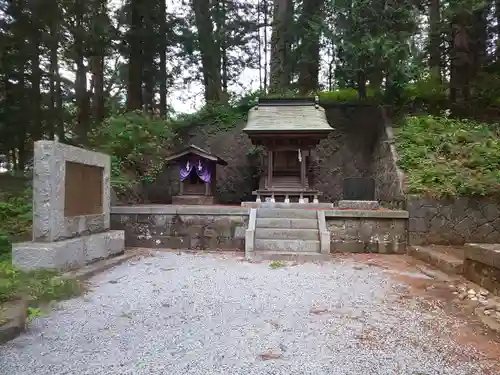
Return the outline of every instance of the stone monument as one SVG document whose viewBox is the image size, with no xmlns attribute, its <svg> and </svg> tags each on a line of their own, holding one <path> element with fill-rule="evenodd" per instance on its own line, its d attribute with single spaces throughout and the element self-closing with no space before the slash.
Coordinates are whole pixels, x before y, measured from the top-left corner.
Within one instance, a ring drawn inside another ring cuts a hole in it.
<svg viewBox="0 0 500 375">
<path fill-rule="evenodd" d="M 110 180 L 110 156 L 57 142 L 58 141 L 35 141 L 34 150 L 33 193 L 33 238 L 31 242 L 13 244 L 12 251 L 13 264 L 25 270 L 40 269 L 55 269 L 66 270 L 80 267 L 98 260 L 122 253 L 124 249 L 124 230 L 110 230 L 110 197 L 111 193 Z"/>
</svg>

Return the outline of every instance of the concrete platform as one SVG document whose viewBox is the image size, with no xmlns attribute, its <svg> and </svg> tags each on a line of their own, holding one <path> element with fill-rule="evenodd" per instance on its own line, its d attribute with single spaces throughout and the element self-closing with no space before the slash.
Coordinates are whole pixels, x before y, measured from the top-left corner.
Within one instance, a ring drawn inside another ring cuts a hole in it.
<svg viewBox="0 0 500 375">
<path fill-rule="evenodd" d="M 68 239 L 55 242 L 26 242 L 13 244 L 12 249 L 12 263 L 21 269 L 26 270 L 44 269 L 63 270 L 68 270 L 77 268 L 101 259 L 105 259 L 111 256 L 123 253 L 125 246 L 125 232 L 121 230 L 113 230 L 111 231 Z"/>
<path fill-rule="evenodd" d="M 279 202 L 272 203 L 268 202 L 263 202 L 259 203 L 255 202 L 242 202 L 241 205 L 242 207 L 251 208 L 272 208 L 295 209 L 333 209 L 334 207 L 333 203 L 301 203 L 293 202 L 289 203 Z"/>
<path fill-rule="evenodd" d="M 470 243 L 465 245 L 465 250 L 464 273 L 465 277 L 475 283 L 478 284 L 492 293 L 500 296 L 500 244 L 476 244 Z"/>
<path fill-rule="evenodd" d="M 251 259 L 255 261 L 263 260 L 280 261 L 286 261 L 305 262 L 324 261 L 328 261 L 332 258 L 330 254 L 326 254 L 310 252 L 293 252 L 271 251 L 257 251 L 252 254 Z"/>
<path fill-rule="evenodd" d="M 299 240 L 295 239 L 291 240 L 273 239 L 260 239 L 256 238 L 255 240 L 254 247 L 256 251 L 279 251 L 292 253 L 295 252 L 317 252 L 319 253 L 321 249 L 319 240 L 314 241 L 312 240 Z"/>
<path fill-rule="evenodd" d="M 294 229 L 286 228 L 288 229 L 276 228 L 261 228 L 257 227 L 255 231 L 255 238 L 260 239 L 294 239 L 299 238 L 303 240 L 319 240 L 319 229 Z"/>
<path fill-rule="evenodd" d="M 341 209 L 345 209 L 366 210 L 374 210 L 379 208 L 379 204 L 378 201 L 368 201 L 348 200 L 342 200 L 338 202 L 338 208 Z"/>
<path fill-rule="evenodd" d="M 425 262 L 435 267 L 444 272 L 451 274 L 462 274 L 464 271 L 464 248 L 462 247 L 439 246 L 435 245 L 431 245 L 429 246 L 415 246 L 409 247 L 408 252 L 412 256 Z"/>
</svg>

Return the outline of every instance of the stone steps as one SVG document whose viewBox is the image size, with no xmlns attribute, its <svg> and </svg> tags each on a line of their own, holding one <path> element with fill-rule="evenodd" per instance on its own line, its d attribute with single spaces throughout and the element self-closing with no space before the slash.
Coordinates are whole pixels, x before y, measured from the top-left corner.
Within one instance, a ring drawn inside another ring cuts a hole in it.
<svg viewBox="0 0 500 375">
<path fill-rule="evenodd" d="M 300 229 L 318 229 L 318 225 L 317 218 L 312 219 L 302 219 L 292 218 L 294 219 L 286 218 L 263 218 L 257 217 L 256 222 L 256 228 L 265 228 Z"/>
<path fill-rule="evenodd" d="M 430 245 L 432 246 L 415 246 L 409 247 L 408 252 L 413 257 L 423 261 L 435 267 L 444 272 L 451 274 L 463 274 L 464 263 L 463 250 L 459 247 L 453 247 Z"/>
<path fill-rule="evenodd" d="M 320 252 L 320 240 L 313 240 L 291 239 L 286 240 L 282 239 L 261 239 L 255 238 L 255 248 L 257 252 L 264 251 L 269 251 L 296 252 Z"/>
<path fill-rule="evenodd" d="M 299 219 L 312 219 L 317 220 L 317 214 L 316 210 L 294 209 L 289 209 L 279 208 L 275 209 L 271 208 L 261 208 L 257 210 L 257 219 L 262 218 Z"/>
<path fill-rule="evenodd" d="M 254 260 L 286 261 L 304 262 L 311 261 L 327 261 L 331 259 L 331 255 L 313 252 L 295 252 L 273 251 L 258 251 L 254 257 Z"/>
<path fill-rule="evenodd" d="M 314 240 L 319 240 L 319 231 L 316 229 L 303 229 L 281 228 L 261 228 L 257 227 L 255 233 L 255 239 L 291 239 Z"/>
</svg>

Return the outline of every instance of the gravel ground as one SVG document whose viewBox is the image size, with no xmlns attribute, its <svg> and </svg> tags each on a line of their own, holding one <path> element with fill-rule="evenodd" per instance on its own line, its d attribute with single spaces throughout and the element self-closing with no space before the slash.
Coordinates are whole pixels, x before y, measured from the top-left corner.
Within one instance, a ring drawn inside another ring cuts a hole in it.
<svg viewBox="0 0 500 375">
<path fill-rule="evenodd" d="M 398 297 L 401 286 L 382 269 L 358 264 L 348 259 L 322 264 L 307 263 L 272 270 L 268 263 L 249 263 L 233 256 L 160 253 L 156 256 L 124 264 L 93 278 L 91 290 L 83 297 L 61 303 L 49 316 L 36 319 L 27 333 L 0 348 L 0 375 L 109 374 L 169 374 L 293 375 L 297 374 L 360 375 L 378 374 L 441 375 L 489 374 L 474 357 L 473 349 L 453 343 L 448 337 L 443 324 L 442 332 L 430 327 L 439 319 L 452 319 L 439 310 L 429 312 L 419 304 L 408 301 L 402 303 Z"/>
</svg>

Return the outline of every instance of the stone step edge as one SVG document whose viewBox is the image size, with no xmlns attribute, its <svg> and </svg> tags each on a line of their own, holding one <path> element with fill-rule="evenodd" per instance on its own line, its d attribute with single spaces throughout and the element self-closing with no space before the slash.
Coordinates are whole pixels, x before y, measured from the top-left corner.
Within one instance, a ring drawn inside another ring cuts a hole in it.
<svg viewBox="0 0 500 375">
<path fill-rule="evenodd" d="M 408 254 L 433 266 L 442 271 L 447 272 L 445 273 L 462 274 L 463 272 L 463 265 L 464 261 L 458 258 L 435 251 L 428 249 L 424 246 L 409 246 L 408 249 Z"/>
</svg>

